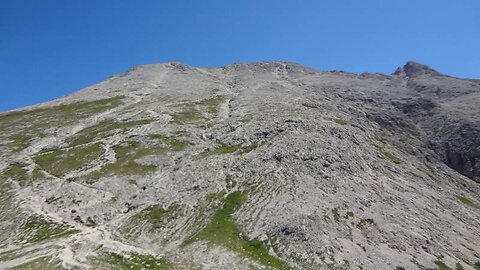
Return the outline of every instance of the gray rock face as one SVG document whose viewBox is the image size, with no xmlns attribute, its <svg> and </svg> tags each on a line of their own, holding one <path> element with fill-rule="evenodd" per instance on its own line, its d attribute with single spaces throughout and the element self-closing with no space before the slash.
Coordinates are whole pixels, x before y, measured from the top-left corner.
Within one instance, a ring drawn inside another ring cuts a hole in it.
<svg viewBox="0 0 480 270">
<path fill-rule="evenodd" d="M 343 72 L 319 72 L 297 64 L 280 62 L 229 65 L 219 68 L 197 68 L 178 63 L 171 63 L 141 66 L 60 99 L 0 115 L 0 199 L 0 268 L 137 269 L 403 269 L 430 269 L 440 267 L 475 269 L 480 262 L 480 81 L 449 77 L 421 64 L 410 62 L 390 75 L 364 73 L 360 75 Z"/>
</svg>

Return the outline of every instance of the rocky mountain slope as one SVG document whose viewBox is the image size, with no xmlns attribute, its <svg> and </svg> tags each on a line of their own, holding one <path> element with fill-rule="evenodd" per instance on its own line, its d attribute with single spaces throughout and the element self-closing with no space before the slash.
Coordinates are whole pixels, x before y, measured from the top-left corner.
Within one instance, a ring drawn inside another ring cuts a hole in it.
<svg viewBox="0 0 480 270">
<path fill-rule="evenodd" d="M 0 269 L 443 269 L 480 269 L 480 81 L 448 77 L 426 66 L 410 62 L 391 75 L 317 71 L 292 63 L 266 62 L 230 65 L 220 68 L 196 68 L 177 63 L 142 66 L 60 99 L 23 109 L 0 114 Z"/>
</svg>

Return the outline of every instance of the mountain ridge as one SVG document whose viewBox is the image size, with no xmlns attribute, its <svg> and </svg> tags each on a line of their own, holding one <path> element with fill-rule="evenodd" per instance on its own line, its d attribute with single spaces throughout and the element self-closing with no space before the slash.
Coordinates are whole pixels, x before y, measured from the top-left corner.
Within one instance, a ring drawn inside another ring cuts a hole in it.
<svg viewBox="0 0 480 270">
<path fill-rule="evenodd" d="M 426 66 L 409 61 L 396 75 L 320 72 L 294 63 L 261 62 L 248 64 L 234 64 L 219 68 L 197 68 L 178 63 L 157 64 L 138 67 L 56 100 L 29 108 L 0 114 L 0 172 L 4 180 L 1 186 L 0 267 L 91 269 L 427 269 L 439 267 L 474 269 L 479 265 L 480 175 L 480 111 L 480 83 L 442 75 Z"/>
</svg>

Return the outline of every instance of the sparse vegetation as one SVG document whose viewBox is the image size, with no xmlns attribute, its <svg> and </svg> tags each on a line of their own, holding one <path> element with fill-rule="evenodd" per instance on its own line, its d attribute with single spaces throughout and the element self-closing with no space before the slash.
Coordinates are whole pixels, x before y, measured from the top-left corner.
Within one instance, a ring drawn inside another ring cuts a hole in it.
<svg viewBox="0 0 480 270">
<path fill-rule="evenodd" d="M 264 143 L 257 142 L 253 142 L 245 146 L 242 146 L 239 152 L 239 154 L 245 154 L 250 152 L 264 145 Z"/>
<path fill-rule="evenodd" d="M 204 106 L 208 107 L 207 108 L 208 113 L 215 114 L 219 113 L 218 112 L 218 106 L 224 102 L 225 102 L 225 98 L 221 96 L 216 96 L 197 102 L 196 104 Z"/>
<path fill-rule="evenodd" d="M 332 209 L 332 213 L 334 217 L 334 219 L 337 223 L 340 219 L 340 215 L 337 208 L 333 208 L 335 209 Z"/>
<path fill-rule="evenodd" d="M 458 199 L 464 204 L 474 208 L 480 208 L 480 207 L 473 202 L 469 199 L 463 196 L 457 196 Z"/>
<path fill-rule="evenodd" d="M 43 218 L 39 216 L 30 216 L 27 220 L 22 227 L 25 232 L 24 241 L 30 243 L 35 243 L 50 239 L 60 238 L 72 234 L 77 233 L 78 231 L 69 226 L 48 221 Z"/>
<path fill-rule="evenodd" d="M 54 270 L 67 269 L 62 266 L 62 261 L 52 256 L 45 256 L 37 258 L 36 258 L 20 265 L 15 266 L 9 269 L 13 270 L 42 269 Z"/>
<path fill-rule="evenodd" d="M 284 261 L 270 255 L 264 243 L 258 240 L 246 240 L 240 237 L 240 230 L 231 215 L 246 201 L 246 195 L 240 191 L 236 191 L 227 195 L 224 200 L 223 207 L 217 210 L 209 223 L 200 231 L 195 235 L 184 242 L 185 246 L 199 240 L 204 240 L 210 243 L 225 246 L 231 250 L 239 253 L 246 257 L 259 262 L 264 265 L 276 269 L 291 269 Z"/>
<path fill-rule="evenodd" d="M 391 161 L 396 164 L 401 164 L 402 162 L 402 160 L 391 153 L 385 150 L 383 150 L 381 151 L 383 155 Z"/>
<path fill-rule="evenodd" d="M 19 182 L 20 182 L 20 184 L 24 183 L 29 179 L 26 168 L 27 164 L 20 163 L 17 163 L 10 165 L 10 167 L 6 170 L 4 174 L 8 177 Z"/>
<path fill-rule="evenodd" d="M 463 265 L 459 262 L 457 262 L 455 269 L 456 270 L 464 270 L 464 269 Z"/>
<path fill-rule="evenodd" d="M 344 119 L 340 118 L 330 118 L 330 120 L 331 120 L 338 124 L 343 125 L 347 125 L 348 123 L 349 122 Z"/>
<path fill-rule="evenodd" d="M 241 144 L 231 145 L 230 145 L 220 142 L 218 146 L 211 151 L 205 152 L 203 152 L 199 155 L 202 157 L 206 157 L 216 155 L 226 154 L 235 152 L 241 148 Z"/>
<path fill-rule="evenodd" d="M 443 262 L 441 260 L 437 260 L 436 262 L 435 260 L 435 264 L 439 267 L 439 270 L 453 270 L 453 269 L 449 267 Z"/>
<path fill-rule="evenodd" d="M 99 179 L 100 177 L 113 174 L 118 175 L 142 175 L 147 174 L 156 170 L 156 166 L 151 164 L 140 164 L 134 161 L 142 157 L 152 155 L 166 155 L 167 149 L 163 147 L 159 146 L 146 147 L 141 145 L 138 141 L 129 141 L 128 142 L 115 146 L 114 148 L 116 155 L 116 162 L 104 165 L 100 170 L 91 173 L 83 178 L 86 178 L 88 183 L 92 183 Z"/>
<path fill-rule="evenodd" d="M 128 224 L 121 230 L 126 231 L 130 234 L 135 234 L 136 231 L 141 231 L 145 230 L 144 226 L 146 226 L 146 229 L 151 232 L 164 227 L 168 222 L 172 220 L 177 216 L 180 209 L 180 204 L 174 203 L 165 208 L 161 207 L 163 206 L 157 204 L 149 206 L 138 213 L 132 216 L 126 224 Z"/>
<path fill-rule="evenodd" d="M 373 225 L 375 225 L 375 223 L 373 219 L 369 218 L 365 219 L 361 219 L 357 224 L 356 227 L 361 230 L 362 230 L 368 226 Z"/>
<path fill-rule="evenodd" d="M 218 146 L 213 149 L 213 150 L 200 153 L 199 157 L 203 158 L 211 156 L 225 154 L 234 153 L 243 154 L 248 153 L 259 147 L 260 147 L 264 144 L 262 143 L 254 142 L 250 144 L 243 146 L 240 144 L 229 145 L 222 142 L 219 142 Z"/>
<path fill-rule="evenodd" d="M 88 163 L 98 158 L 102 155 L 104 151 L 100 143 L 89 145 L 65 149 L 55 149 L 51 151 L 41 154 L 37 155 L 33 158 L 36 163 L 44 170 L 55 176 L 59 177 L 63 177 L 67 173 L 71 171 L 76 170 L 81 168 Z"/>
<path fill-rule="evenodd" d="M 172 116 L 172 123 L 180 125 L 194 123 L 202 121 L 205 119 L 202 114 L 198 111 L 194 109 L 184 111 L 175 113 Z"/>
<path fill-rule="evenodd" d="M 0 114 L 0 134 L 10 134 L 6 137 L 0 138 L 7 143 L 1 143 L 12 149 L 13 152 L 18 152 L 26 148 L 30 145 L 32 139 L 43 137 L 56 127 L 63 127 L 77 123 L 79 120 L 115 107 L 122 103 L 123 96 L 86 102 L 80 102 L 46 108 L 9 112 L 11 113 Z"/>
<path fill-rule="evenodd" d="M 8 143 L 8 147 L 9 145 L 13 150 L 14 154 L 15 153 L 19 152 L 27 148 L 30 144 L 32 137 L 31 135 L 26 135 L 22 133 L 18 133 L 20 134 L 16 134 L 9 137 L 10 143 Z M 40 134 L 36 135 L 39 137 L 42 135 Z"/>
<path fill-rule="evenodd" d="M 253 115 L 251 114 L 246 114 L 240 118 L 239 121 L 243 123 L 249 123 L 252 119 L 253 121 Z"/>
<path fill-rule="evenodd" d="M 394 269 L 397 270 L 405 270 L 405 268 L 401 266 L 398 266 Z"/>
<path fill-rule="evenodd" d="M 170 151 L 183 151 L 187 147 L 187 143 L 184 141 L 178 140 L 159 134 L 151 134 L 150 133 L 149 138 L 161 141 L 169 146 Z"/>
<path fill-rule="evenodd" d="M 119 122 L 110 120 L 101 122 L 93 126 L 88 127 L 84 129 L 77 133 L 68 140 L 69 144 L 73 146 L 89 143 L 97 139 L 108 137 L 118 132 L 122 132 L 137 126 L 149 124 L 153 121 L 149 119 L 144 120 L 126 121 Z"/>
<path fill-rule="evenodd" d="M 172 114 L 172 123 L 180 125 L 187 124 L 197 123 L 203 121 L 207 119 L 203 114 L 211 114 L 217 117 L 219 105 L 225 102 L 225 98 L 221 96 L 216 96 L 198 101 L 193 101 L 180 104 L 174 106 L 183 109 L 180 111 Z"/>
<path fill-rule="evenodd" d="M 119 254 L 111 252 L 102 252 L 101 255 L 96 258 L 96 262 L 106 267 L 114 267 L 114 269 L 118 269 L 145 270 L 162 270 L 171 269 L 170 265 L 165 258 L 155 256 L 151 255 L 144 255 L 136 253 L 131 253 L 124 255 Z"/>
<path fill-rule="evenodd" d="M 475 263 L 474 266 L 475 270 L 480 270 L 480 261 L 479 261 Z"/>
</svg>

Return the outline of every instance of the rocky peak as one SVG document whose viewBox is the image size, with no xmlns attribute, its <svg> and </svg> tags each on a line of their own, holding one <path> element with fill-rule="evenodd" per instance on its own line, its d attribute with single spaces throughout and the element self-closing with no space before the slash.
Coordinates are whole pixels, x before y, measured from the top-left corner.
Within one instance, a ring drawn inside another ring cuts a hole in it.
<svg viewBox="0 0 480 270">
<path fill-rule="evenodd" d="M 442 75 L 442 74 L 426 65 L 422 64 L 412 61 L 408 61 L 403 67 L 399 67 L 393 74 L 393 75 L 409 77 L 414 77 L 422 75 Z"/>
</svg>

